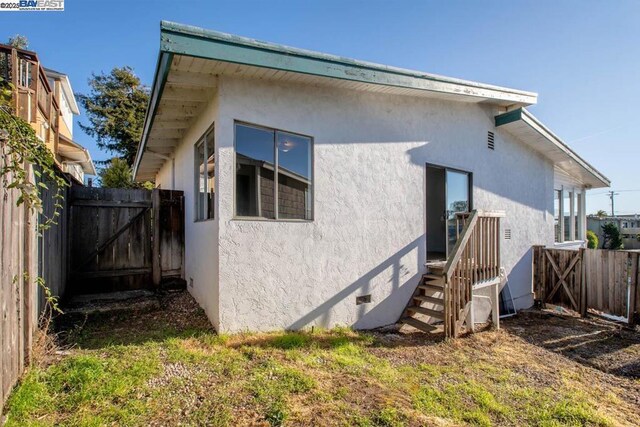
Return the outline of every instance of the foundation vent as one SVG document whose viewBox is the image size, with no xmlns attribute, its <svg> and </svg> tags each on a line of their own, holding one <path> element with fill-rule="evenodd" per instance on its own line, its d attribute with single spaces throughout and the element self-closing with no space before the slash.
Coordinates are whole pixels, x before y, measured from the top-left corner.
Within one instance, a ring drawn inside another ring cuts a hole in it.
<svg viewBox="0 0 640 427">
<path fill-rule="evenodd" d="M 495 139 L 494 134 L 492 131 L 488 131 L 488 148 L 492 150 L 496 149 L 495 148 Z"/>
<path fill-rule="evenodd" d="M 505 240 L 511 240 L 512 234 L 512 230 L 510 228 L 506 228 L 508 229 L 505 229 Z"/>
<path fill-rule="evenodd" d="M 367 295 L 357 296 L 356 299 L 356 305 L 371 303 L 371 295 L 369 294 Z"/>
</svg>

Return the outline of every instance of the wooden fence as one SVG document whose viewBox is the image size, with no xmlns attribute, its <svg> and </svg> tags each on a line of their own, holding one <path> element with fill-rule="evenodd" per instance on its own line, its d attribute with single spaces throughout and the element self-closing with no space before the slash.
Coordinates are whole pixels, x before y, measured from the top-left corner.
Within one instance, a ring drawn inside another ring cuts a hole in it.
<svg viewBox="0 0 640 427">
<path fill-rule="evenodd" d="M 82 294 L 152 288 L 168 277 L 183 277 L 184 235 L 183 193 L 179 191 L 114 189 L 75 187 L 69 193 L 70 237 L 70 275 L 68 285 L 70 294 Z"/>
<path fill-rule="evenodd" d="M 62 206 L 58 211 L 59 215 L 55 223 L 38 237 L 38 275 L 43 278 L 46 286 L 53 295 L 60 297 L 64 296 L 67 279 L 68 265 L 68 216 L 67 199 L 68 188 L 64 187 L 62 191 L 63 199 L 57 201 Z M 54 197 L 58 190 L 56 183 L 48 178 L 42 177 L 43 181 L 47 188 L 41 190 L 42 207 L 41 220 L 54 217 L 56 201 Z M 37 311 L 39 315 L 46 307 L 46 296 L 43 288 L 38 287 L 37 294 Z"/>
<path fill-rule="evenodd" d="M 20 192 L 15 189 L 9 189 L 0 182 L 0 193 L 2 198 L 0 204 L 0 356 L 0 404 L 5 401 L 29 360 L 31 345 L 37 317 L 35 305 L 35 283 L 33 279 L 37 272 L 37 250 L 36 217 L 27 210 L 24 205 L 16 206 Z M 0 168 L 5 164 L 3 155 L 0 159 Z M 12 179 L 9 173 L 8 182 Z"/>
<path fill-rule="evenodd" d="M 15 206 L 20 192 L 0 185 L 0 315 L 0 407 L 4 402 L 29 362 L 33 336 L 46 301 L 44 291 L 36 285 L 35 277 L 40 276 L 54 296 L 62 297 L 69 293 L 88 293 L 118 290 L 147 288 L 159 285 L 163 279 L 183 276 L 184 254 L 184 209 L 182 192 L 163 190 L 126 190 L 73 187 L 63 190 L 62 210 L 55 224 L 40 236 L 37 232 L 37 215 L 27 211 L 24 205 Z M 55 209 L 53 197 L 57 190 L 53 182 L 44 181 L 48 188 L 42 192 L 42 215 L 50 218 Z M 4 160 L 0 156 L 0 168 Z"/>
<path fill-rule="evenodd" d="M 640 254 L 635 252 L 598 249 L 569 250 L 546 248 L 542 246 L 533 246 L 533 277 L 535 296 L 542 304 L 549 303 L 562 305 L 577 311 L 584 316 L 589 309 L 624 318 L 630 323 L 634 323 L 640 311 Z"/>
</svg>

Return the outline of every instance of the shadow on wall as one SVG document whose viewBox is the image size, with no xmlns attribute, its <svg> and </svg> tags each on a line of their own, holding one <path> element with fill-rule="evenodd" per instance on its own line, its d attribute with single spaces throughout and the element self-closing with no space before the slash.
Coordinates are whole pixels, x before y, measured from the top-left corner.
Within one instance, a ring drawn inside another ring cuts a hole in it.
<svg viewBox="0 0 640 427">
<path fill-rule="evenodd" d="M 386 135 L 383 140 L 373 140 L 357 135 L 349 136 L 361 143 L 386 144 L 397 142 L 411 142 L 419 145 L 405 151 L 409 161 L 421 169 L 425 180 L 425 166 L 426 162 L 463 169 L 473 173 L 473 187 L 485 193 L 476 201 L 476 205 L 491 209 L 507 209 L 506 205 L 500 205 L 500 199 L 510 201 L 509 205 L 520 205 L 523 211 L 528 211 L 532 218 L 543 218 L 544 222 L 552 213 L 553 206 L 551 201 L 552 193 L 546 194 L 554 177 L 539 173 L 540 185 L 530 185 L 531 175 L 544 164 L 543 156 L 523 146 L 518 148 L 505 144 L 504 148 L 493 152 L 493 162 L 484 160 L 481 148 L 470 145 L 467 153 L 457 153 L 451 150 L 451 138 L 466 141 L 470 135 L 463 132 L 451 134 L 440 129 L 425 132 L 424 128 L 408 125 L 404 127 L 384 126 L 378 135 Z M 311 324 L 331 325 L 332 312 L 338 305 L 346 303 L 346 299 L 353 298 L 353 305 L 357 295 L 372 294 L 373 298 L 371 305 L 363 304 L 357 307 L 357 318 L 352 326 L 362 328 L 394 322 L 399 318 L 411 294 L 418 284 L 420 273 L 407 277 L 402 271 L 409 271 L 402 262 L 402 257 L 415 249 L 418 253 L 416 271 L 423 272 L 424 268 L 426 235 L 422 235 L 314 309 L 291 324 L 289 329 L 300 329 Z M 528 248 L 522 248 L 522 253 L 510 252 L 513 267 L 509 273 L 509 279 L 514 298 L 524 297 L 525 283 L 530 283 L 531 265 L 531 245 L 545 243 L 536 239 L 535 233 L 528 233 L 532 240 Z M 375 278 L 393 267 L 392 292 L 384 292 L 387 297 L 381 301 L 375 301 L 375 295 L 383 294 L 372 288 L 380 286 Z M 486 117 L 486 130 L 494 130 L 494 119 L 490 109 L 479 107 Z M 347 145 L 357 143 L 350 139 L 345 141 L 333 140 L 330 144 Z M 482 201 L 492 201 L 491 195 L 495 195 L 495 206 L 481 206 Z M 480 118 L 479 126 L 485 124 L 485 118 Z M 426 199 L 417 202 L 426 205 Z M 377 134 L 375 129 L 368 134 Z M 480 144 L 484 135 L 479 135 Z M 456 145 L 464 148 L 465 143 Z M 379 126 L 388 123 L 383 120 Z"/>
<path fill-rule="evenodd" d="M 409 298 L 419 283 L 419 279 L 424 270 L 425 250 L 425 236 L 422 235 L 379 264 L 313 310 L 290 325 L 287 329 L 294 330 L 299 330 L 313 323 L 325 327 L 331 327 L 331 313 L 334 307 L 341 303 L 346 299 L 352 297 L 354 305 L 356 296 L 372 294 L 372 300 L 371 304 L 375 304 L 371 310 L 366 309 L 372 305 L 367 304 L 358 305 L 357 319 L 351 326 L 357 329 L 365 329 L 386 324 L 393 324 L 399 319 Z M 379 288 L 381 284 L 373 285 L 374 279 L 392 268 L 392 278 L 386 282 L 391 285 L 391 291 L 385 299 L 379 302 L 375 300 L 375 288 Z M 407 266 L 402 259 L 413 251 L 417 251 L 415 271 L 420 273 L 409 275 L 414 266 Z"/>
</svg>

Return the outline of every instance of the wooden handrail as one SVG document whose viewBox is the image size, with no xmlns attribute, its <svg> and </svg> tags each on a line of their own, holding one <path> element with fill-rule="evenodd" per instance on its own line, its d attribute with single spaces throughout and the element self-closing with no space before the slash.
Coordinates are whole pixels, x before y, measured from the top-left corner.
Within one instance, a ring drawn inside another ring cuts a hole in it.
<svg viewBox="0 0 640 427">
<path fill-rule="evenodd" d="M 449 337 L 457 337 L 464 322 L 473 329 L 473 309 L 472 305 L 474 284 L 500 277 L 500 218 L 506 216 L 500 211 L 482 211 L 474 210 L 466 214 L 460 214 L 456 220 L 457 225 L 462 218 L 464 226 L 450 255 L 443 270 L 444 280 L 444 310 L 445 318 L 444 323 L 445 335 Z"/>
<path fill-rule="evenodd" d="M 457 264 L 462 255 L 461 249 L 467 244 L 474 230 L 478 217 L 478 210 L 472 210 L 467 220 L 461 234 L 456 243 L 452 251 L 452 256 L 448 256 L 447 262 L 444 268 L 444 273 L 447 279 L 450 279 L 453 272 L 452 266 Z"/>
</svg>

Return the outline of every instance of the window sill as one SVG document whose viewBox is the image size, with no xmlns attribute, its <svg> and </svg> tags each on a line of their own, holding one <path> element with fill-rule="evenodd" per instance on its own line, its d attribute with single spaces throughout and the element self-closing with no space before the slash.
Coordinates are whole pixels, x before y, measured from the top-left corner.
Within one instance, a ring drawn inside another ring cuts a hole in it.
<svg viewBox="0 0 640 427">
<path fill-rule="evenodd" d="M 229 221 L 233 222 L 237 221 L 244 222 L 250 221 L 263 222 L 270 222 L 277 223 L 275 222 L 297 223 L 312 223 L 315 221 L 312 219 L 276 219 L 257 217 L 234 217 Z"/>
<path fill-rule="evenodd" d="M 205 219 L 197 219 L 192 222 L 196 223 L 202 223 L 209 222 L 215 220 L 215 218 L 209 218 Z"/>
</svg>

